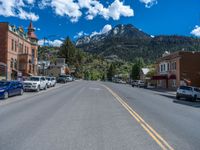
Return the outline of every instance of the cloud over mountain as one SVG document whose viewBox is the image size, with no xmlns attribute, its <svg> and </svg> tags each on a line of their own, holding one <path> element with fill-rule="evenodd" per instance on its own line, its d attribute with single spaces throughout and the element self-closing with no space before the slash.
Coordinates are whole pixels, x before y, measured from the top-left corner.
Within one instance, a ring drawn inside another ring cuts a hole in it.
<svg viewBox="0 0 200 150">
<path fill-rule="evenodd" d="M 195 26 L 195 27 L 191 32 L 191 34 L 195 36 L 200 37 L 200 26 Z"/>
</svg>

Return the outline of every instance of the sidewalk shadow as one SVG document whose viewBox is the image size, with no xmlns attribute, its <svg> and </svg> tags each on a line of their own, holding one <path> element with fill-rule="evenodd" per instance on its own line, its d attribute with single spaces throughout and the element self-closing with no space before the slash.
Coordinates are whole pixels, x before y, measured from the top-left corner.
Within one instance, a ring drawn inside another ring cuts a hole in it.
<svg viewBox="0 0 200 150">
<path fill-rule="evenodd" d="M 167 93 L 172 92 L 176 92 L 176 90 L 170 90 L 157 88 L 143 88 L 149 90 L 156 92 L 160 92 Z"/>
</svg>

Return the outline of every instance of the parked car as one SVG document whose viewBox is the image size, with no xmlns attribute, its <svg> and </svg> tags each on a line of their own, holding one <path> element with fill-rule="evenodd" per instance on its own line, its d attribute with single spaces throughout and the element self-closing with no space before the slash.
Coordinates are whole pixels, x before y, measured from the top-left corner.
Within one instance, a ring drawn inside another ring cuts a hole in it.
<svg viewBox="0 0 200 150">
<path fill-rule="evenodd" d="M 23 89 L 23 84 L 21 82 L 17 81 L 0 81 L 0 98 L 6 99 L 11 96 L 19 95 L 23 95 L 24 90 Z"/>
<path fill-rule="evenodd" d="M 61 76 L 57 77 L 57 83 L 67 83 L 67 80 L 66 75 L 59 75 Z"/>
<path fill-rule="evenodd" d="M 138 80 L 133 80 L 132 83 L 132 87 L 138 86 Z"/>
<path fill-rule="evenodd" d="M 26 91 L 31 90 L 39 92 L 41 90 L 46 90 L 47 88 L 48 81 L 47 81 L 45 77 L 41 76 L 34 76 L 30 77 L 27 81 L 24 81 L 24 90 Z"/>
<path fill-rule="evenodd" d="M 132 82 L 132 86 L 135 87 L 135 86 L 138 87 L 146 87 L 146 85 L 144 81 L 140 80 L 135 80 Z"/>
<path fill-rule="evenodd" d="M 189 99 L 195 101 L 198 99 L 200 99 L 200 89 L 196 87 L 188 86 L 180 86 L 177 90 L 176 95 L 176 99 L 184 98 Z"/>
<path fill-rule="evenodd" d="M 47 81 L 48 81 L 47 84 L 48 88 L 53 87 L 56 85 L 56 78 L 54 77 L 46 77 Z"/>
<path fill-rule="evenodd" d="M 47 88 L 53 87 L 52 86 L 51 77 L 46 77 L 47 83 Z"/>
<path fill-rule="evenodd" d="M 73 77 L 70 75 L 66 75 L 67 82 L 72 82 L 73 81 Z"/>
<path fill-rule="evenodd" d="M 144 81 L 140 80 L 138 80 L 138 87 L 144 87 L 142 88 L 146 87 L 146 85 Z"/>
<path fill-rule="evenodd" d="M 51 77 L 52 86 L 54 86 L 52 87 L 56 86 L 56 84 L 57 82 L 55 77 Z"/>
</svg>

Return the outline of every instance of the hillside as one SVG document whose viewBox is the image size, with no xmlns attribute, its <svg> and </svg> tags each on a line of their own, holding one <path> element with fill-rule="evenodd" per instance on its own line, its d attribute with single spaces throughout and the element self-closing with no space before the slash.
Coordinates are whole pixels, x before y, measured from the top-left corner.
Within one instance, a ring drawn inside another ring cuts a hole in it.
<svg viewBox="0 0 200 150">
<path fill-rule="evenodd" d="M 118 25 L 108 32 L 104 34 L 99 34 L 92 36 L 85 36 L 78 39 L 76 43 L 76 47 L 81 49 L 87 52 L 100 55 L 106 57 L 110 57 L 114 56 L 127 61 L 131 61 L 138 57 L 142 57 L 146 62 L 151 62 L 162 55 L 166 51 L 172 52 L 177 51 L 183 50 L 190 51 L 200 51 L 200 39 L 191 37 L 173 35 L 169 36 L 162 35 L 153 37 L 141 31 L 132 25 L 128 24 L 129 25 Z"/>
</svg>

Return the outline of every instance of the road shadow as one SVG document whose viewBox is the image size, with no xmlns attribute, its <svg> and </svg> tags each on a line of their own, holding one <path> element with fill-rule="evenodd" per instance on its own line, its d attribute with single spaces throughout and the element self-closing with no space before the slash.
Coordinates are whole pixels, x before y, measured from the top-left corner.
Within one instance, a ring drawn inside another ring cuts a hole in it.
<svg viewBox="0 0 200 150">
<path fill-rule="evenodd" d="M 163 94 L 155 93 L 158 95 L 166 97 L 171 99 L 175 99 L 177 97 L 175 95 L 167 94 Z"/>
<path fill-rule="evenodd" d="M 197 108 L 200 108 L 200 100 L 194 101 L 192 101 L 188 99 L 182 99 L 178 100 L 177 101 L 176 96 L 172 95 L 162 94 L 156 94 L 162 96 L 169 98 L 173 100 L 173 103 L 182 104 L 180 105 L 185 105 Z"/>
<path fill-rule="evenodd" d="M 200 101 L 199 100 L 195 102 L 183 99 L 179 100 L 175 100 L 177 99 L 173 100 L 174 103 L 185 105 L 190 106 L 197 108 L 200 108 Z"/>
</svg>

